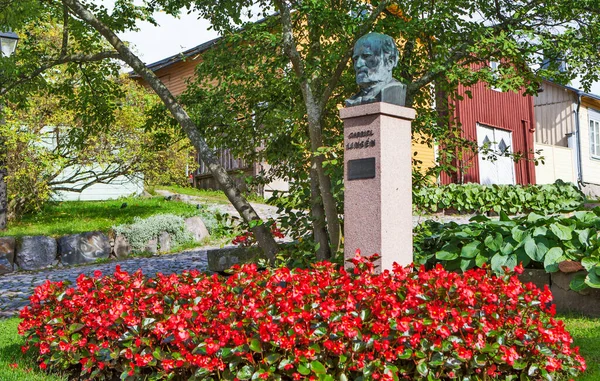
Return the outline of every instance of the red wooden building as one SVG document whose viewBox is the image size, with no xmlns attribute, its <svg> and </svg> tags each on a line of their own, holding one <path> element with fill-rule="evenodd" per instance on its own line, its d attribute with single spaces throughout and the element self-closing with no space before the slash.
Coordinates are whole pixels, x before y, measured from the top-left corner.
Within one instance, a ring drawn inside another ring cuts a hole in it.
<svg viewBox="0 0 600 381">
<path fill-rule="evenodd" d="M 454 112 L 454 116 L 461 126 L 461 136 L 477 143 L 478 148 L 486 144 L 496 153 L 511 152 L 519 152 L 529 159 L 533 158 L 535 122 L 532 96 L 524 94 L 523 89 L 517 93 L 512 91 L 504 92 L 490 88 L 488 84 L 481 82 L 471 87 L 459 86 L 458 93 L 464 99 L 456 102 Z M 495 155 L 497 160 L 493 161 L 484 159 L 485 154 L 469 155 L 462 164 L 463 169 L 462 174 L 454 173 L 450 174 L 442 173 L 440 180 L 442 184 L 461 182 L 466 183 L 497 184 L 535 184 L 535 166 L 531 160 L 520 160 L 516 162 L 510 157 Z M 472 98 L 467 96 L 467 91 L 471 92 Z"/>
</svg>

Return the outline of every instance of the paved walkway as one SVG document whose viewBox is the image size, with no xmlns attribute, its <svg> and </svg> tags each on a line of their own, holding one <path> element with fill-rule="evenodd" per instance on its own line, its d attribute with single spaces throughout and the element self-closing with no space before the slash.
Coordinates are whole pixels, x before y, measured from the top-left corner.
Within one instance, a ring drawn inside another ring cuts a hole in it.
<svg viewBox="0 0 600 381">
<path fill-rule="evenodd" d="M 0 318 L 18 316 L 18 311 L 29 303 L 29 298 L 33 293 L 33 289 L 47 280 L 55 281 L 66 280 L 74 282 L 81 273 L 91 275 L 95 270 L 99 270 L 106 275 L 113 273 L 117 264 L 121 266 L 122 271 L 133 272 L 141 268 L 145 275 L 153 276 L 160 271 L 164 274 L 179 273 L 185 270 L 196 269 L 204 272 L 207 268 L 207 257 L 206 250 L 202 249 L 167 255 L 163 255 L 147 258 L 135 258 L 103 264 L 93 264 L 75 267 L 54 268 L 35 272 L 14 272 L 0 276 Z"/>
</svg>

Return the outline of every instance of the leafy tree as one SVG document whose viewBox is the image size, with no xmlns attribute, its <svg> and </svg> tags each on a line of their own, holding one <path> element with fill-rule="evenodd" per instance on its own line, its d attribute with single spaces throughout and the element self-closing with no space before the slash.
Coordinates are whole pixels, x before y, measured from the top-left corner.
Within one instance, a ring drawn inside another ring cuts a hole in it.
<svg viewBox="0 0 600 381">
<path fill-rule="evenodd" d="M 332 251 L 336 248 L 339 229 L 337 215 L 342 209 L 340 194 L 341 172 L 337 159 L 341 154 L 342 131 L 336 109 L 356 90 L 349 67 L 353 44 L 365 31 L 376 30 L 396 37 L 400 50 L 400 61 L 394 76 L 408 85 L 407 106 L 417 109 L 417 119 L 413 124 L 413 131 L 424 143 L 432 144 L 434 140 L 447 149 L 434 173 L 454 169 L 455 151 L 476 150 L 472 143 L 461 138 L 460 128 L 452 117 L 452 103 L 458 100 L 456 91 L 459 84 L 467 86 L 484 81 L 507 92 L 525 87 L 528 94 L 535 94 L 543 77 L 565 82 L 580 74 L 586 86 L 597 79 L 600 40 L 595 31 L 599 22 L 598 11 L 586 1 L 560 0 L 550 5 L 536 1 L 487 1 L 457 0 L 438 2 L 405 1 L 401 3 L 386 1 L 263 1 L 154 0 L 153 4 L 163 6 L 172 11 L 184 6 L 193 8 L 212 21 L 213 26 L 225 36 L 212 51 L 205 53 L 197 69 L 196 81 L 188 90 L 184 100 L 205 133 L 214 145 L 226 145 L 247 158 L 265 158 L 272 164 L 271 175 L 294 178 L 298 196 L 310 194 L 314 237 L 320 248 L 318 257 L 328 257 L 326 246 L 328 236 Z M 266 16 L 264 22 L 241 22 L 243 15 Z M 495 71 L 486 65 L 490 58 L 499 61 L 501 66 Z M 567 61 L 569 70 L 561 72 L 558 68 L 560 58 Z M 254 149 L 259 141 L 262 145 L 260 150 Z M 325 216 L 328 225 L 320 223 Z"/>
<path fill-rule="evenodd" d="M 400 61 L 395 76 L 408 85 L 407 105 L 417 109 L 418 117 L 414 124 L 414 132 L 423 132 L 445 146 L 447 137 L 457 136 L 451 116 L 451 100 L 459 83 L 467 86 L 483 80 L 504 90 L 525 87 L 528 93 L 534 94 L 542 77 L 564 82 L 579 74 L 586 86 L 598 78 L 597 62 L 600 57 L 599 14 L 594 2 L 583 0 L 559 0 L 550 4 L 534 0 L 501 0 L 493 1 L 457 0 L 424 2 L 411 0 L 396 4 L 388 0 L 366 2 L 361 0 L 311 1 L 255 0 L 146 0 L 134 5 L 132 1 L 118 1 L 113 12 L 87 1 L 70 0 L 42 2 L 27 0 L 16 5 L 12 2 L 0 12 L 0 19 L 22 20 L 8 24 L 15 29 L 25 22 L 45 17 L 63 21 L 67 35 L 84 42 L 79 57 L 69 56 L 70 39 L 53 55 L 37 53 L 36 57 L 54 59 L 33 60 L 29 69 L 14 74 L 23 81 L 34 78 L 28 86 L 38 85 L 40 68 L 50 68 L 58 63 L 79 61 L 81 65 L 111 65 L 105 58 L 119 58 L 128 64 L 151 85 L 198 149 L 218 181 L 225 185 L 226 194 L 248 222 L 258 218 L 238 196 L 223 170 L 217 167 L 209 147 L 201 136 L 209 136 L 238 115 L 235 108 L 221 108 L 220 104 L 231 104 L 230 98 L 247 103 L 257 115 L 241 114 L 243 120 L 261 118 L 265 127 L 271 121 L 278 124 L 283 132 L 272 136 L 277 144 L 298 147 L 276 165 L 294 165 L 308 185 L 315 238 L 319 246 L 319 257 L 324 258 L 337 247 L 340 230 L 338 216 L 340 209 L 334 195 L 336 183 L 331 176 L 335 174 L 335 150 L 340 147 L 341 136 L 335 110 L 343 99 L 355 91 L 349 66 L 353 44 L 364 33 L 375 30 L 392 35 L 400 44 Z M 133 28 L 135 19 L 152 20 L 151 14 L 159 9 L 176 15 L 183 6 L 198 10 L 225 38 L 222 44 L 236 51 L 228 57 L 239 68 L 214 82 L 197 85 L 206 92 L 190 102 L 190 107 L 209 100 L 221 114 L 213 113 L 214 121 L 202 127 L 202 135 L 186 112 L 154 75 L 129 50 L 114 33 Z M 269 17 L 268 21 L 253 26 L 241 21 L 243 15 L 253 13 Z M 246 134 L 245 139 L 230 132 L 226 137 L 232 141 L 267 142 L 259 135 Z M 247 91 L 226 92 L 222 86 L 238 82 L 248 84 Z M 485 64 L 491 57 L 501 63 L 496 72 Z M 565 73 L 558 70 L 558 59 L 566 60 L 569 68 Z M 269 252 L 270 242 L 257 234 L 257 238 Z M 310 163 L 308 168 L 293 162 L 308 158 Z M 253 51 L 246 47 L 258 44 L 270 47 Z M 250 75 L 254 75 L 261 80 L 248 81 Z M 106 41 L 113 48 L 106 51 Z M 547 59 L 550 65 L 540 65 Z M 269 69 L 260 72 L 256 67 Z M 111 108 L 100 107 L 99 112 Z"/>
<path fill-rule="evenodd" d="M 63 191 L 80 192 L 97 183 L 113 183 L 120 177 L 136 178 L 143 172 L 146 182 L 155 181 L 161 177 L 175 178 L 174 171 L 167 168 L 156 168 L 158 163 L 176 161 L 181 165 L 177 170 L 180 182 L 187 181 L 183 168 L 189 156 L 190 147 L 170 125 L 157 125 L 151 131 L 144 128 L 147 121 L 146 112 L 154 108 L 159 100 L 136 83 L 126 78 L 116 79 L 125 95 L 115 113 L 114 123 L 106 129 L 94 134 L 87 134 L 77 114 L 60 106 L 65 99 L 50 92 L 31 94 L 25 107 L 17 108 L 7 104 L 5 124 L 0 125 L 0 137 L 5 143 L 4 149 L 7 156 L 2 158 L 8 169 L 8 188 L 9 214 L 17 218 L 25 213 L 39 211 L 41 207 L 54 193 Z M 173 148 L 173 143 L 184 154 L 176 156 Z M 158 176 L 157 169 L 162 169 L 162 173 Z"/>
<path fill-rule="evenodd" d="M 132 1 L 116 1 L 113 11 L 89 1 L 66 0 L 60 1 L 23 0 L 18 2 L 2 1 L 0 9 L 0 24 L 19 33 L 22 38 L 17 53 L 13 56 L 0 58 L 0 95 L 5 102 L 24 103 L 31 92 L 43 88 L 62 94 L 68 101 L 62 106 L 77 111 L 87 134 L 107 128 L 115 119 L 114 113 L 121 95 L 116 83 L 112 80 L 120 68 L 115 60 L 121 60 L 135 70 L 150 86 L 159 97 L 195 147 L 234 206 L 253 231 L 259 244 L 269 258 L 273 258 L 278 249 L 272 235 L 251 206 L 235 186 L 233 181 L 219 164 L 211 150 L 184 109 L 161 81 L 143 63 L 115 33 L 133 29 L 138 19 L 153 22 L 152 14 L 157 8 L 144 2 L 139 6 Z M 51 73 L 59 66 L 63 71 L 82 73 L 77 93 L 73 91 L 73 83 L 54 78 Z M 60 25 L 61 34 L 51 33 L 55 25 Z"/>
</svg>

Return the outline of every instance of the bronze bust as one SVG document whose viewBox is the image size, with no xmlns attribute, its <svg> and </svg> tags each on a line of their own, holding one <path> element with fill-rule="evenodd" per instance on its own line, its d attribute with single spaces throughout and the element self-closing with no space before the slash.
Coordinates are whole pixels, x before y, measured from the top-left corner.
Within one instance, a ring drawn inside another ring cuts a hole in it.
<svg viewBox="0 0 600 381">
<path fill-rule="evenodd" d="M 398 62 L 398 57 L 399 53 L 394 41 L 390 36 L 378 33 L 369 33 L 358 39 L 355 45 L 352 58 L 356 77 L 356 83 L 360 86 L 360 91 L 350 98 L 346 100 L 346 106 L 354 106 L 362 104 L 377 102 L 384 102 L 404 106 L 406 95 L 406 86 L 392 77 L 392 71 Z"/>
</svg>

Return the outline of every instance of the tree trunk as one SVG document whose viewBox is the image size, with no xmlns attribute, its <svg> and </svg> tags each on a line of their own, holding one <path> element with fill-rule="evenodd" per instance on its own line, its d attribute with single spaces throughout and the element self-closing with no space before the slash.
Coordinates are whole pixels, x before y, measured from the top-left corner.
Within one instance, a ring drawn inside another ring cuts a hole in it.
<svg viewBox="0 0 600 381">
<path fill-rule="evenodd" d="M 324 157 L 318 153 L 318 149 L 323 147 L 322 130 L 320 112 L 314 102 L 312 106 L 307 105 L 308 121 L 309 134 L 311 145 L 311 175 L 316 173 L 318 177 L 318 183 L 325 214 L 329 238 L 330 250 L 332 254 L 337 252 L 340 244 L 340 224 L 337 210 L 337 206 L 332 192 L 331 179 L 325 172 L 323 165 Z"/>
<path fill-rule="evenodd" d="M 188 137 L 199 153 L 202 159 L 232 204 L 246 222 L 250 225 L 259 245 L 272 263 L 279 249 L 268 227 L 261 223 L 254 226 L 251 221 L 262 221 L 250 204 L 241 194 L 233 181 L 226 171 L 218 162 L 214 154 L 198 131 L 196 126 L 187 113 L 167 88 L 153 72 L 147 68 L 143 62 L 136 56 L 127 47 L 110 28 L 105 25 L 80 3 L 76 0 L 64 0 L 64 2 L 75 15 L 92 26 L 96 30 L 112 45 L 119 54 L 121 59 L 126 63 L 147 82 L 164 103 L 167 108 L 183 129 Z"/>
<path fill-rule="evenodd" d="M 7 226 L 8 206 L 8 193 L 6 180 L 7 172 L 6 163 L 2 160 L 0 163 L 0 230 L 6 230 Z M 5 149 L 5 147 L 2 148 Z"/>
<path fill-rule="evenodd" d="M 7 226 L 8 212 L 8 191 L 7 187 L 6 178 L 8 174 L 6 163 L 6 158 L 7 154 L 4 139 L 0 136 L 0 150 L 3 150 L 0 153 L 0 231 L 6 230 Z M 3 115 L 3 105 L 4 104 L 0 103 L 0 125 L 3 125 L 5 122 Z"/>
<path fill-rule="evenodd" d="M 331 255 L 328 238 L 325 221 L 325 214 L 322 203 L 318 181 L 318 174 L 313 170 L 311 165 L 310 181 L 311 199 L 311 210 L 313 230 L 313 235 L 315 243 L 319 245 L 316 255 L 317 260 L 321 261 L 330 259 Z"/>
</svg>

